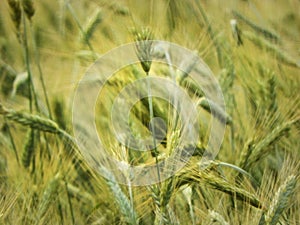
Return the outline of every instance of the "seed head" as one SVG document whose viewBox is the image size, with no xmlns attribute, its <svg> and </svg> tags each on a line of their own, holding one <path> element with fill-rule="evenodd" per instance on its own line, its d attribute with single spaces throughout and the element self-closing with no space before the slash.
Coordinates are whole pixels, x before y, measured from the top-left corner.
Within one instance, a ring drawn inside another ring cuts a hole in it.
<svg viewBox="0 0 300 225">
<path fill-rule="evenodd" d="M 17 31 L 18 33 L 20 29 L 21 19 L 21 11 L 20 2 L 17 0 L 7 0 L 8 3 L 10 8 L 10 15 L 15 27 Z"/>
<path fill-rule="evenodd" d="M 29 19 L 30 21 L 33 16 L 35 12 L 35 10 L 33 0 L 22 0 L 22 5 L 25 13 L 28 19 Z"/>
<path fill-rule="evenodd" d="M 153 36 L 151 31 L 147 28 L 146 28 L 144 29 L 143 29 L 139 32 L 135 32 L 136 51 L 138 58 L 139 59 L 143 69 L 146 73 L 148 73 L 151 67 L 152 59 L 152 52 L 153 48 L 152 47 L 153 41 Z"/>
</svg>

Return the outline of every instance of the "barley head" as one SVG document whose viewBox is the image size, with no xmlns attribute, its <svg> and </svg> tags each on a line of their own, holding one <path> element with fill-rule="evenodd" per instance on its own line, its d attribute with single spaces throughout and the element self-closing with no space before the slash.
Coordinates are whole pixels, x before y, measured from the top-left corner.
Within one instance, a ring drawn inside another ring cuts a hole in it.
<svg viewBox="0 0 300 225">
<path fill-rule="evenodd" d="M 140 32 L 136 32 L 135 36 L 136 46 L 136 52 L 139 60 L 142 66 L 143 70 L 147 73 L 148 73 L 151 67 L 152 61 L 152 43 L 153 35 L 149 28 L 148 30 L 146 27 L 146 29 L 142 29 Z"/>
</svg>

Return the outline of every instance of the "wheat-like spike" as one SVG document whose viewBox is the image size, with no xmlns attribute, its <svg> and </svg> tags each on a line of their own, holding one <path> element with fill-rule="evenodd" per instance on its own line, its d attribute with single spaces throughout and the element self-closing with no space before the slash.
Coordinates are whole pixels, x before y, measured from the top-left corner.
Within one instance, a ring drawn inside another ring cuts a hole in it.
<svg viewBox="0 0 300 225">
<path fill-rule="evenodd" d="M 278 223 L 279 219 L 283 212 L 288 206 L 289 201 L 295 190 L 296 184 L 297 183 L 296 176 L 292 175 L 288 176 L 284 183 L 280 186 L 274 197 L 268 210 L 265 215 L 265 224 L 268 225 L 275 225 Z"/>
<path fill-rule="evenodd" d="M 7 0 L 8 3 L 10 8 L 10 15 L 16 29 L 18 35 L 19 35 L 21 22 L 22 13 L 19 0 Z"/>
<path fill-rule="evenodd" d="M 95 57 L 99 58 L 100 56 L 101 55 L 97 53 L 89 50 L 82 50 L 78 51 L 75 53 L 76 57 L 77 57 L 82 60 L 90 61 L 94 61 Z"/>
<path fill-rule="evenodd" d="M 156 220 L 159 221 L 163 221 L 164 224 L 169 224 L 171 223 L 170 212 L 172 215 L 172 211 L 169 207 L 169 203 L 171 198 L 174 191 L 174 182 L 173 178 L 171 178 L 164 182 L 160 191 L 156 190 L 157 194 L 159 193 L 159 198 L 157 195 L 155 200 L 155 202 L 159 201 L 159 204 L 156 204 L 157 215 Z M 174 218 L 175 220 L 175 217 L 171 217 Z"/>
<path fill-rule="evenodd" d="M 259 200 L 258 200 L 256 196 L 243 189 L 231 184 L 227 181 L 211 173 L 201 173 L 200 176 L 204 181 L 204 182 L 208 184 L 213 188 L 223 192 L 229 194 L 234 197 L 235 197 L 236 195 L 237 199 L 248 202 L 253 206 L 260 208 L 261 204 Z"/>
<path fill-rule="evenodd" d="M 72 150 L 76 150 L 77 146 L 76 141 L 72 136 L 65 131 L 59 128 L 59 126 L 52 120 L 35 115 L 26 113 L 24 112 L 18 112 L 14 110 L 5 108 L 0 102 L 0 115 L 2 115 L 9 120 L 15 121 L 16 122 L 22 125 L 31 127 L 32 129 L 36 129 L 45 132 L 53 133 L 59 135 L 65 142 Z"/>
<path fill-rule="evenodd" d="M 30 129 L 27 134 L 23 151 L 22 156 L 22 163 L 25 168 L 28 168 L 30 164 L 34 151 L 35 146 L 34 145 L 34 129 Z"/>
<path fill-rule="evenodd" d="M 160 208 L 161 207 L 160 192 L 159 188 L 157 186 L 153 185 L 152 186 L 148 186 L 149 191 L 150 189 L 151 196 L 154 202 L 155 206 Z"/>
<path fill-rule="evenodd" d="M 234 19 L 233 18 L 230 22 L 231 27 L 233 36 L 236 42 L 236 43 L 238 46 L 243 45 L 243 42 L 241 36 L 241 31 L 238 26 L 237 21 Z"/>
<path fill-rule="evenodd" d="M 177 26 L 177 22 L 175 22 L 179 19 L 178 14 L 179 16 L 180 12 L 178 5 L 178 1 L 168 1 L 167 17 L 168 25 L 171 33 L 176 27 Z"/>
<path fill-rule="evenodd" d="M 234 10 L 232 12 L 235 17 L 236 15 L 236 17 L 244 22 L 254 30 L 259 33 L 260 33 L 267 38 L 271 39 L 277 42 L 280 40 L 280 37 L 276 34 L 266 29 L 259 26 L 254 23 L 238 12 Z"/>
<path fill-rule="evenodd" d="M 217 222 L 221 225 L 229 225 L 228 221 L 227 223 L 226 221 L 223 217 L 222 215 L 217 212 L 213 210 L 209 210 L 209 214 L 212 222 Z"/>
<path fill-rule="evenodd" d="M 169 215 L 168 215 L 164 212 L 158 208 L 156 207 L 155 215 L 155 219 L 154 223 L 155 225 L 166 224 L 171 224 L 170 222 Z"/>
<path fill-rule="evenodd" d="M 212 101 L 204 97 L 203 97 L 199 99 L 199 105 L 204 109 L 209 112 L 219 120 L 224 123 L 228 124 L 232 124 L 232 120 L 230 116 L 219 106 Z"/>
<path fill-rule="evenodd" d="M 119 14 L 125 16 L 130 14 L 130 12 L 128 8 L 124 6 L 119 4 L 121 2 L 116 3 L 118 2 L 113 2 L 108 8 L 113 11 L 117 14 Z"/>
<path fill-rule="evenodd" d="M 164 184 L 161 190 L 160 195 L 161 203 L 161 207 L 163 207 L 163 208 L 167 206 L 168 205 L 172 195 L 174 191 L 174 187 L 173 178 L 168 179 L 165 183 L 164 181 Z"/>
<path fill-rule="evenodd" d="M 277 103 L 276 85 L 276 79 L 275 75 L 271 75 L 273 76 L 268 80 L 269 90 L 269 94 L 270 98 L 269 96 L 270 101 L 269 110 L 271 112 L 276 112 L 277 108 L 278 108 Z"/>
<path fill-rule="evenodd" d="M 38 214 L 39 219 L 40 219 L 44 216 L 47 211 L 49 207 L 51 202 L 55 199 L 60 183 L 60 174 L 58 173 L 54 176 L 55 177 L 51 179 L 43 193 L 42 199 L 40 203 Z"/>
<path fill-rule="evenodd" d="M 287 134 L 291 128 L 291 126 L 298 120 L 291 120 L 293 121 L 286 122 L 275 127 L 271 132 L 267 133 L 265 137 L 256 143 L 253 143 L 250 156 L 249 157 L 244 168 L 245 169 L 249 169 L 252 164 L 256 162 L 264 156 L 265 156 L 268 151 L 268 147 L 277 142 L 279 139 Z"/>
<path fill-rule="evenodd" d="M 80 180 L 85 184 L 83 185 L 87 187 L 93 192 L 94 192 L 94 188 L 90 178 L 91 178 L 91 174 L 89 170 L 86 167 L 85 169 L 85 165 L 81 159 L 78 158 L 80 157 L 77 157 L 73 159 L 72 162 Z"/>
<path fill-rule="evenodd" d="M 57 124 L 63 129 L 66 129 L 67 125 L 66 124 L 67 122 L 64 111 L 64 105 L 62 100 L 56 99 L 55 98 L 53 105 L 54 103 L 54 105 L 53 109 L 54 108 L 53 112 L 54 110 L 54 117 L 56 122 L 57 120 Z"/>
<path fill-rule="evenodd" d="M 186 169 L 184 173 L 178 175 L 178 182 L 177 186 L 181 186 L 187 184 L 195 183 L 197 184 L 200 182 L 209 186 L 212 188 L 228 194 L 240 200 L 248 202 L 251 205 L 260 209 L 262 205 L 258 198 L 253 194 L 248 192 L 248 191 L 238 187 L 230 183 L 223 178 L 218 175 L 214 174 L 211 170 L 215 170 L 215 166 L 219 164 L 213 162 L 209 164 L 209 167 L 204 170 L 199 171 L 198 166 L 193 166 L 189 168 Z"/>
<path fill-rule="evenodd" d="M 162 209 L 162 196 L 163 196 L 158 186 L 157 185 L 153 185 L 148 187 L 149 191 L 150 189 L 151 195 L 151 196 L 153 200 L 155 207 L 155 219 L 154 224 L 168 224 L 169 220 L 168 215 Z"/>
<path fill-rule="evenodd" d="M 69 183 L 67 183 L 67 189 L 69 193 L 73 196 L 77 197 L 80 200 L 84 201 L 89 204 L 94 205 L 95 201 L 95 200 L 92 195 L 85 191 Z M 61 185 L 64 185 L 63 181 L 61 181 Z"/>
<path fill-rule="evenodd" d="M 138 224 L 137 215 L 135 211 L 133 206 L 130 201 L 124 193 L 119 185 L 115 179 L 114 175 L 110 172 L 110 171 L 103 167 L 99 168 L 99 169 L 103 175 L 107 178 L 106 181 L 108 185 L 114 196 L 116 202 L 119 207 L 121 212 L 125 218 L 126 222 L 130 224 Z"/>
<path fill-rule="evenodd" d="M 180 221 L 179 221 L 177 216 L 176 215 L 176 214 L 173 209 L 169 206 L 167 207 L 168 217 L 169 219 L 167 224 L 180 225 Z"/>
<path fill-rule="evenodd" d="M 181 70 L 177 70 L 176 73 L 176 81 L 180 84 L 182 83 L 195 68 L 195 67 L 199 61 L 198 55 L 196 51 L 195 50 L 191 56 L 186 58 L 182 60 L 181 65 Z"/>
<path fill-rule="evenodd" d="M 18 112 L 11 109 L 9 109 L 5 108 L 0 102 L 0 114 L 5 116 L 8 120 L 11 120 L 21 124 L 25 126 L 30 126 L 31 128 L 46 132 L 54 133 L 58 133 L 61 131 L 60 130 L 58 126 L 54 121 L 35 115 L 29 114 L 22 112 Z"/>
<path fill-rule="evenodd" d="M 31 19 L 35 13 L 35 10 L 33 0 L 20 0 L 22 1 L 22 5 L 25 13 L 28 19 L 31 20 Z"/>
<path fill-rule="evenodd" d="M 147 73 L 148 73 L 151 67 L 152 61 L 152 45 L 153 35 L 149 28 L 145 28 L 140 31 L 136 32 L 135 33 L 136 50 L 137 56 L 142 66 L 143 70 Z"/>
<path fill-rule="evenodd" d="M 253 148 L 253 140 L 248 140 L 244 146 L 243 148 L 237 164 L 240 168 L 245 168 L 250 155 L 251 155 Z"/>
<path fill-rule="evenodd" d="M 84 39 L 83 41 L 85 42 L 91 39 L 92 36 L 98 24 L 100 24 L 102 21 L 102 14 L 100 9 L 98 8 L 90 18 L 87 23 L 85 27 L 84 28 L 84 33 L 83 37 Z"/>
<path fill-rule="evenodd" d="M 180 82 L 180 86 L 185 87 L 187 90 L 190 96 L 194 97 L 197 96 L 195 97 L 200 97 L 200 98 L 204 96 L 203 90 L 201 90 L 201 89 L 193 80 L 188 77 L 185 77 L 187 78 L 177 81 Z M 180 77 L 177 78 L 180 79 Z"/>
<path fill-rule="evenodd" d="M 251 32 L 245 32 L 247 31 L 243 32 L 243 35 L 260 48 L 265 49 L 276 56 L 277 60 L 281 61 L 281 62 L 286 64 L 290 66 L 299 68 L 300 66 L 300 64 L 288 55 L 281 49 L 277 46 L 266 40 L 259 37 Z"/>
</svg>

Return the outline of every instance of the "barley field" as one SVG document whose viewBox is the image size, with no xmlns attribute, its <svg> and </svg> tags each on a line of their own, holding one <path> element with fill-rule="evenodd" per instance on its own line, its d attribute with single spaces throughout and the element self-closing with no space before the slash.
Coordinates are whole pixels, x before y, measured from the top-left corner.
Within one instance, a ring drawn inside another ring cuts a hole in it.
<svg viewBox="0 0 300 225">
<path fill-rule="evenodd" d="M 300 158 L 300 0 L 176 0 L 0 0 L 0 224 L 24 225 L 67 224 L 138 224 L 277 225 L 300 225 L 300 184 L 299 180 Z M 200 83 L 191 76 L 197 70 L 192 57 L 200 58 L 212 77 L 205 80 L 206 72 L 200 71 L 205 81 L 214 82 L 219 88 L 223 105 L 209 97 Z M 95 68 L 105 72 L 111 68 L 120 64 L 132 55 L 123 49 L 132 45 L 138 62 L 118 69 L 106 80 L 99 79 L 89 80 L 82 86 L 80 81 Z M 188 101 L 178 99 L 172 104 L 173 93 L 163 90 L 163 82 L 139 84 L 133 82 L 153 77 L 181 87 L 180 97 L 184 96 Z M 136 145 L 119 143 L 113 125 L 121 126 L 123 120 L 127 123 Z M 186 49 L 193 57 L 172 53 L 174 47 L 158 49 L 156 53 L 165 62 L 178 62 L 179 66 L 154 61 L 154 49 L 160 43 L 174 43 L 175 48 Z M 81 146 L 94 140 L 87 122 L 93 124 L 103 145 L 101 150 L 88 149 L 89 153 L 82 151 Z M 100 159 L 102 152 L 126 166 L 113 170 L 104 166 L 107 159 Z M 172 164 L 160 164 L 174 155 L 178 157 L 189 156 L 178 160 L 182 168 L 175 171 Z M 150 174 L 131 174 L 129 168 L 143 168 L 151 165 L 154 172 L 148 180 Z M 130 101 L 134 102 L 127 115 L 123 112 L 112 114 L 113 109 Z M 137 101 L 132 100 L 132 84 L 138 85 L 145 96 Z M 112 54 L 109 63 L 103 65 L 103 58 L 113 49 L 121 49 L 121 54 Z M 171 169 L 170 176 L 163 177 L 159 164 Z M 217 135 L 216 141 L 220 146 L 214 145 L 210 152 L 211 131 Z M 103 87 L 92 102 L 91 97 L 99 82 Z M 170 101 L 150 95 L 154 91 L 167 95 Z M 116 100 L 122 90 L 129 90 L 125 99 L 120 98 L 120 105 Z M 189 140 L 189 128 L 196 132 L 193 138 Z M 183 112 L 182 116 L 177 113 L 178 102 Z M 150 147 L 143 142 L 150 135 Z M 86 106 L 93 102 L 92 114 Z M 216 121 L 221 127 L 216 129 L 212 121 Z M 194 107 L 193 111 L 188 105 L 189 101 Z"/>
</svg>

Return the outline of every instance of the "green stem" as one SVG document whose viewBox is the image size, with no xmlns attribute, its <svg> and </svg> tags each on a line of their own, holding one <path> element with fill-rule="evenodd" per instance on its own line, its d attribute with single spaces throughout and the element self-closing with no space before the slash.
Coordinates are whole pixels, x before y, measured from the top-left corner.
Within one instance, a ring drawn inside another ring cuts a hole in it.
<svg viewBox="0 0 300 225">
<path fill-rule="evenodd" d="M 32 114 L 33 109 L 32 104 L 32 75 L 30 67 L 29 56 L 28 44 L 27 37 L 26 20 L 24 13 L 24 11 L 22 8 L 22 20 L 24 29 L 23 40 L 24 58 L 28 75 L 28 85 L 29 103 L 29 109 Z"/>
<path fill-rule="evenodd" d="M 32 104 L 34 99 L 34 101 L 35 105 L 38 112 L 40 112 L 37 99 L 37 95 L 36 94 L 34 85 L 32 75 L 30 64 L 29 50 L 28 45 L 27 32 L 26 19 L 23 7 L 22 10 L 22 15 L 23 27 L 24 31 L 23 38 L 24 58 L 25 58 L 24 60 L 25 62 L 28 75 L 28 79 L 29 97 L 29 107 L 31 114 L 33 110 L 33 106 Z"/>
<path fill-rule="evenodd" d="M 49 114 L 49 118 L 53 120 L 52 115 L 49 100 L 46 89 L 46 87 L 43 76 L 42 68 L 41 68 L 39 52 L 37 48 L 36 42 L 34 34 L 33 28 L 31 25 L 31 34 L 33 38 L 32 39 L 33 46 L 35 55 L 35 62 L 38 68 L 39 75 L 42 86 L 42 88 L 44 96 L 48 110 Z"/>
<path fill-rule="evenodd" d="M 154 148 L 153 148 L 155 155 L 155 159 L 156 163 L 157 171 L 159 182 L 161 181 L 160 177 L 160 173 L 158 163 L 157 149 L 156 144 L 156 138 L 155 129 L 153 125 L 153 117 L 154 119 L 153 106 L 152 95 L 150 83 L 148 78 L 147 80 L 148 96 L 149 111 L 150 115 L 150 128 L 152 133 L 153 141 Z M 147 76 L 149 76 L 149 72 L 146 72 Z"/>
<path fill-rule="evenodd" d="M 20 165 L 19 159 L 16 146 L 12 135 L 10 129 L 10 128 L 7 123 L 5 118 L 5 125 L 4 125 L 6 128 L 11 142 L 14 153 L 15 154 L 18 165 Z"/>
</svg>

